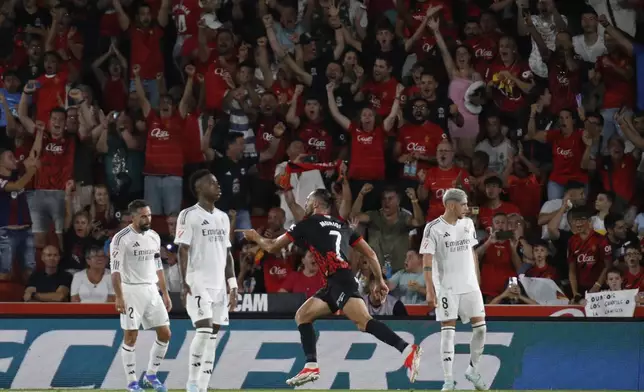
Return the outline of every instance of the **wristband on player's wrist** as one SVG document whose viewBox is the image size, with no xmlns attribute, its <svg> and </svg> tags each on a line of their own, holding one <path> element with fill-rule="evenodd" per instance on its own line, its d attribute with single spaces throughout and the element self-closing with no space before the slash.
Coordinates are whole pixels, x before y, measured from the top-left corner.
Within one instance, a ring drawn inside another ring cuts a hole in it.
<svg viewBox="0 0 644 392">
<path fill-rule="evenodd" d="M 237 281 L 235 277 L 234 277 L 226 279 L 229 287 L 231 289 L 229 290 L 238 289 Z"/>
</svg>

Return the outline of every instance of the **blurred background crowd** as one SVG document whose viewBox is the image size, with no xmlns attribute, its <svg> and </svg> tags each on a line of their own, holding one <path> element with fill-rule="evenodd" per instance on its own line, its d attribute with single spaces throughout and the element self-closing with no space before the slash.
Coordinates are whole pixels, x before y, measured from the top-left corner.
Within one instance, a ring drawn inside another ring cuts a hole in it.
<svg viewBox="0 0 644 392">
<path fill-rule="evenodd" d="M 585 292 L 643 288 L 642 250 L 644 231 L 644 107 L 638 105 L 642 49 L 639 0 L 162 0 L 2 0 L 0 10 L 0 191 L 0 301 L 105 302 L 113 300 L 107 252 L 111 235 L 131 222 L 126 205 L 136 197 L 149 201 L 154 217 L 153 227 L 163 236 L 162 256 L 172 292 L 181 290 L 174 237 L 178 211 L 196 201 L 187 189 L 189 174 L 206 167 L 216 175 L 223 192 L 216 206 L 229 214 L 234 229 L 254 228 L 271 239 L 302 218 L 305 197 L 316 188 L 328 188 L 336 194 L 337 214 L 364 235 L 377 254 L 392 292 L 386 298 L 370 290 L 370 272 L 358 254 L 351 258 L 371 313 L 404 315 L 406 305 L 425 304 L 425 286 L 418 249 L 425 224 L 441 215 L 443 191 L 456 186 L 470 193 L 470 214 L 478 229 L 481 288 L 487 303 L 536 304 L 515 279 L 521 275 L 551 279 L 571 302 L 579 302 Z M 312 256 L 300 248 L 268 255 L 240 238 L 234 238 L 240 290 L 255 293 L 295 292 L 310 296 L 325 283 Z"/>
</svg>

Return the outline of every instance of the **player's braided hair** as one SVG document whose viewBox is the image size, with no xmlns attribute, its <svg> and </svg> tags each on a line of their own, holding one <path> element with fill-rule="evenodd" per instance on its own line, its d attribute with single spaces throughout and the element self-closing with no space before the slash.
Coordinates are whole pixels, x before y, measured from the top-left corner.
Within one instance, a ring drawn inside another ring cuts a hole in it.
<svg viewBox="0 0 644 392">
<path fill-rule="evenodd" d="M 196 183 L 202 178 L 206 176 L 210 176 L 212 173 L 207 169 L 200 169 L 193 173 L 190 177 L 189 183 L 190 185 L 190 190 L 194 197 L 198 197 L 196 190 Z"/>
</svg>

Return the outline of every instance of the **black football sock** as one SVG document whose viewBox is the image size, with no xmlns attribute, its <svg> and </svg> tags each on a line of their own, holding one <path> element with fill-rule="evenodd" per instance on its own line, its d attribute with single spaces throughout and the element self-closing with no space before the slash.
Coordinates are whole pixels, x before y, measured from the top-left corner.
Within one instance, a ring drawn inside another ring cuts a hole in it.
<svg viewBox="0 0 644 392">
<path fill-rule="evenodd" d="M 316 338 L 314 329 L 312 323 L 306 323 L 298 325 L 298 329 L 300 333 L 301 337 L 301 342 L 306 358 L 306 362 L 317 362 L 316 345 Z"/>
<path fill-rule="evenodd" d="M 394 332 L 387 326 L 383 323 L 375 319 L 370 319 L 367 324 L 365 332 L 371 334 L 381 341 L 397 349 L 402 353 L 409 344 L 403 340 Z"/>
</svg>

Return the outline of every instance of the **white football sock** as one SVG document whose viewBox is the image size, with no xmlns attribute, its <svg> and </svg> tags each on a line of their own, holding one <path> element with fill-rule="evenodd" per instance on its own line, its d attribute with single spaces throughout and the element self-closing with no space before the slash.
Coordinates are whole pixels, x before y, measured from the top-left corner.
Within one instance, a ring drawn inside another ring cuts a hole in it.
<svg viewBox="0 0 644 392">
<path fill-rule="evenodd" d="M 197 384 L 199 377 L 201 368 L 203 365 L 203 356 L 209 337 L 212 333 L 212 328 L 197 328 L 191 343 L 189 351 L 190 358 L 189 361 L 188 384 Z"/>
<path fill-rule="evenodd" d="M 198 378 L 198 386 L 200 390 L 206 390 L 208 387 L 215 361 L 216 352 L 217 334 L 211 333 L 208 340 L 205 345 L 205 349 L 203 352 L 203 359 Z"/>
<path fill-rule="evenodd" d="M 485 321 L 482 321 L 472 325 L 472 329 L 473 333 L 472 338 L 470 344 L 470 365 L 476 369 L 484 350 L 485 341 L 486 335 L 486 325 Z"/>
<path fill-rule="evenodd" d="M 162 361 L 164 358 L 168 348 L 168 342 L 161 342 L 156 338 L 152 346 L 150 352 L 149 360 L 146 375 L 156 375 L 157 371 L 160 366 Z"/>
<path fill-rule="evenodd" d="M 121 353 L 122 361 L 126 377 L 128 384 L 132 382 L 138 381 L 138 378 L 136 370 L 136 364 L 135 349 L 133 346 L 129 346 L 123 343 L 121 347 Z"/>
<path fill-rule="evenodd" d="M 453 371 L 452 371 L 454 359 L 454 349 L 455 327 L 450 326 L 446 326 L 441 328 L 441 351 L 442 365 L 444 376 L 444 381 L 453 381 Z"/>
</svg>

